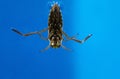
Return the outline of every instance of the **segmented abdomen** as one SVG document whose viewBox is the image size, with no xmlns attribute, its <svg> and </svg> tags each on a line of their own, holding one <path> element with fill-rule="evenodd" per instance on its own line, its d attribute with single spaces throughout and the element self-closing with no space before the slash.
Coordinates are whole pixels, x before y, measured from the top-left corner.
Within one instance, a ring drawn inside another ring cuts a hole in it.
<svg viewBox="0 0 120 79">
<path fill-rule="evenodd" d="M 59 6 L 56 4 L 51 8 L 49 17 L 48 21 L 49 33 L 49 37 L 53 36 L 53 33 L 55 35 L 59 35 L 60 36 L 61 35 L 62 37 L 62 31 L 61 33 L 62 29 L 62 23 L 63 25 L 62 20 L 62 16 Z"/>
</svg>

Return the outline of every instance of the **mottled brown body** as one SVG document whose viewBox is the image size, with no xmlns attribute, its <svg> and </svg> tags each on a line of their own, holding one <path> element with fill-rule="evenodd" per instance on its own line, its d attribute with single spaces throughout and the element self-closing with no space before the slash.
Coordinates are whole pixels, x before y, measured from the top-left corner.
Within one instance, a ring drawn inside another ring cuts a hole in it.
<svg viewBox="0 0 120 79">
<path fill-rule="evenodd" d="M 55 48 L 60 47 L 62 39 L 62 26 L 63 24 L 62 19 L 62 15 L 60 10 L 60 6 L 59 8 L 58 4 L 54 4 L 51 9 L 50 12 L 48 23 L 48 30 L 49 34 L 48 37 L 49 35 L 48 40 L 49 38 L 50 42 L 51 47 Z"/>
<path fill-rule="evenodd" d="M 62 19 L 62 14 L 60 8 L 60 7 L 57 2 L 55 3 L 54 3 L 50 11 L 50 13 L 48 19 L 48 27 L 44 29 L 39 31 L 31 32 L 24 34 L 19 31 L 18 30 L 13 28 L 12 31 L 13 31 L 20 35 L 25 36 L 29 36 L 34 34 L 38 34 L 39 35 L 41 39 L 45 40 L 49 40 L 50 44 L 44 49 L 41 51 L 44 51 L 50 48 L 50 47 L 55 48 L 59 48 L 60 46 L 65 49 L 68 50 L 70 49 L 66 48 L 63 44 L 62 46 L 62 40 L 63 40 L 62 36 L 64 35 L 65 36 L 67 41 L 70 40 L 71 40 L 75 41 L 79 43 L 83 43 L 93 35 L 91 34 L 90 34 L 83 39 L 84 40 L 79 40 L 74 37 L 76 36 L 73 36 L 71 37 L 66 34 L 62 29 L 63 22 Z M 42 33 L 47 31 L 48 29 L 48 38 L 45 38 L 41 35 Z M 65 42 L 65 39 L 64 40 Z"/>
</svg>

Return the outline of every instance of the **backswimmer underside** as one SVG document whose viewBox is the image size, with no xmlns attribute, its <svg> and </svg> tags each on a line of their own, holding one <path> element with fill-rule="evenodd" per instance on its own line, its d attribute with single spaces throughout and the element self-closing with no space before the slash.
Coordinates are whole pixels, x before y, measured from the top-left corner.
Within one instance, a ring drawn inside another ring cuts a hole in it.
<svg viewBox="0 0 120 79">
<path fill-rule="evenodd" d="M 29 32 L 31 33 L 24 34 L 19 31 L 15 29 L 12 29 L 12 31 L 13 31 L 20 35 L 25 36 L 29 36 L 34 34 L 38 34 L 39 35 L 41 39 L 45 40 L 49 40 L 50 44 L 49 42 L 49 45 L 44 49 L 40 51 L 42 52 L 50 48 L 50 47 L 54 48 L 58 48 L 61 47 L 67 50 L 71 50 L 66 47 L 62 45 L 62 41 L 71 40 L 75 41 L 79 43 L 83 43 L 89 38 L 93 35 L 91 34 L 90 34 L 82 40 L 78 40 L 74 37 L 76 36 L 70 37 L 62 30 L 63 21 L 62 18 L 62 14 L 60 8 L 60 7 L 56 1 L 51 8 L 50 11 L 50 13 L 48 19 L 48 27 L 42 30 L 34 32 Z M 41 35 L 44 31 L 45 32 L 48 31 L 48 37 L 46 38 Z M 65 36 L 66 38 L 66 40 L 62 37 Z"/>
</svg>

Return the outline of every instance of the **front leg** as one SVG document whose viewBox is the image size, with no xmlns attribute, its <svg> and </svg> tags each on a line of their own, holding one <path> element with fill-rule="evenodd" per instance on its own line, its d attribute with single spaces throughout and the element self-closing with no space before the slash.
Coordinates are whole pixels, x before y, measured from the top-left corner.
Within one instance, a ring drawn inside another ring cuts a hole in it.
<svg viewBox="0 0 120 79">
<path fill-rule="evenodd" d="M 83 39 L 84 40 L 79 40 L 74 37 L 70 37 L 64 32 L 61 33 L 68 39 L 66 40 L 73 40 L 79 43 L 83 43 L 89 38 L 93 35 L 91 34 L 90 34 Z"/>
</svg>

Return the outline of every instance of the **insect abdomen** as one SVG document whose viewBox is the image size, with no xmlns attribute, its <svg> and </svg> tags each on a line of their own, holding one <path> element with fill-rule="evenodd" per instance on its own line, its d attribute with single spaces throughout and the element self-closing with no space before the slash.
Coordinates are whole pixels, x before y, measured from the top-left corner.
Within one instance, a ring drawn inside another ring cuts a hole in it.
<svg viewBox="0 0 120 79">
<path fill-rule="evenodd" d="M 49 38 L 52 36 L 60 36 L 61 38 L 62 34 L 61 30 L 62 26 L 62 23 L 63 25 L 62 20 L 62 15 L 60 9 L 60 7 L 56 4 L 54 4 L 50 11 L 49 20 L 48 19 L 49 23 L 48 21 L 49 33 Z"/>
</svg>

